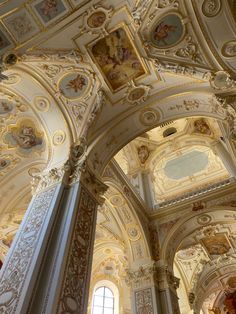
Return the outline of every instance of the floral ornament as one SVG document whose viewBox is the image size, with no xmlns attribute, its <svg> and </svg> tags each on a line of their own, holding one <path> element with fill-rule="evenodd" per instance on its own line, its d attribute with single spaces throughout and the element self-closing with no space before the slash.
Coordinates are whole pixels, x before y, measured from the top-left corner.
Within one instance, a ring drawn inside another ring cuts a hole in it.
<svg viewBox="0 0 236 314">
<path fill-rule="evenodd" d="M 65 97 L 69 99 L 77 99 L 84 95 L 88 88 L 88 77 L 83 74 L 76 72 L 72 72 L 67 74 L 59 81 L 59 88 L 64 97 Z"/>
</svg>

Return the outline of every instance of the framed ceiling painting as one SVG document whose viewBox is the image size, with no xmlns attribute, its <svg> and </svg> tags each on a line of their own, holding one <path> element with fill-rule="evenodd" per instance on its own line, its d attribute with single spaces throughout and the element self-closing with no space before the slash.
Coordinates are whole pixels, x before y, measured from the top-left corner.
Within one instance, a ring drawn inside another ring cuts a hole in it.
<svg viewBox="0 0 236 314">
<path fill-rule="evenodd" d="M 112 91 L 116 91 L 120 89 L 125 86 L 127 82 L 141 77 L 146 74 L 145 68 L 137 52 L 134 47 L 128 34 L 124 27 L 119 27 L 111 32 L 110 34 L 100 39 L 94 44 L 89 48 L 90 53 L 94 61 L 98 67 L 105 80 Z"/>
</svg>

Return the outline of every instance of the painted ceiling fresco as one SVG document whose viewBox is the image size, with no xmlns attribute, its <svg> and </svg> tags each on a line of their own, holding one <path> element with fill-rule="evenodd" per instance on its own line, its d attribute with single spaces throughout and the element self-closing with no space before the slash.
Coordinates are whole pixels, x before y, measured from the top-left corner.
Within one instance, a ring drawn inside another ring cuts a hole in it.
<svg viewBox="0 0 236 314">
<path fill-rule="evenodd" d="M 138 78 L 146 73 L 135 50 L 124 28 L 119 28 L 114 31 L 104 38 L 99 40 L 93 46 L 91 50 L 92 55 L 96 62 L 99 66 L 105 78 L 113 90 L 117 90 L 126 84 L 129 80 Z"/>
</svg>

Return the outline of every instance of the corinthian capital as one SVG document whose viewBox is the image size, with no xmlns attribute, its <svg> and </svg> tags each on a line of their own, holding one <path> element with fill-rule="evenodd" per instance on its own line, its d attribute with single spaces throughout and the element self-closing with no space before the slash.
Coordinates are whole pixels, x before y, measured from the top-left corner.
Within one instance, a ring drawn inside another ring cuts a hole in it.
<svg viewBox="0 0 236 314">
<path fill-rule="evenodd" d="M 142 287 L 147 286 L 155 282 L 156 272 L 156 266 L 154 262 L 151 264 L 139 267 L 139 269 L 134 271 L 128 270 L 126 270 L 127 274 L 126 279 L 126 283 L 134 288 L 138 288 Z"/>
<path fill-rule="evenodd" d="M 32 180 L 31 184 L 32 188 L 32 193 L 35 194 L 47 189 L 52 186 L 59 183 L 59 182 L 63 182 L 66 183 L 68 179 L 68 173 L 66 168 L 64 164 L 62 167 L 58 168 L 47 169 L 41 173 L 32 174 Z"/>
</svg>

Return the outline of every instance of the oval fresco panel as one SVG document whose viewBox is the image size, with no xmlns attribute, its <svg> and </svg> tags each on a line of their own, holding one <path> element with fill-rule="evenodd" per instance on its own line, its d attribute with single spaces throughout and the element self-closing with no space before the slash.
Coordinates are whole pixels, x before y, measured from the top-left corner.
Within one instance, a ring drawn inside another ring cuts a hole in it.
<svg viewBox="0 0 236 314">
<path fill-rule="evenodd" d="M 64 96 L 65 97 L 69 99 L 76 99 L 80 98 L 84 94 L 87 89 L 88 85 L 88 78 L 84 75 L 80 73 L 76 72 L 72 72 L 65 75 L 59 82 L 59 88 L 61 92 Z"/>
<path fill-rule="evenodd" d="M 182 38 L 184 34 L 184 28 L 181 20 L 179 16 L 175 14 L 168 14 L 161 19 L 156 22 L 151 33 L 151 41 L 156 47 L 161 48 L 168 48 L 177 44 Z"/>
<path fill-rule="evenodd" d="M 104 23 L 106 19 L 106 14 L 104 12 L 100 11 L 96 12 L 89 16 L 88 20 L 87 18 L 87 23 L 90 28 L 97 28 L 101 27 Z"/>
</svg>

